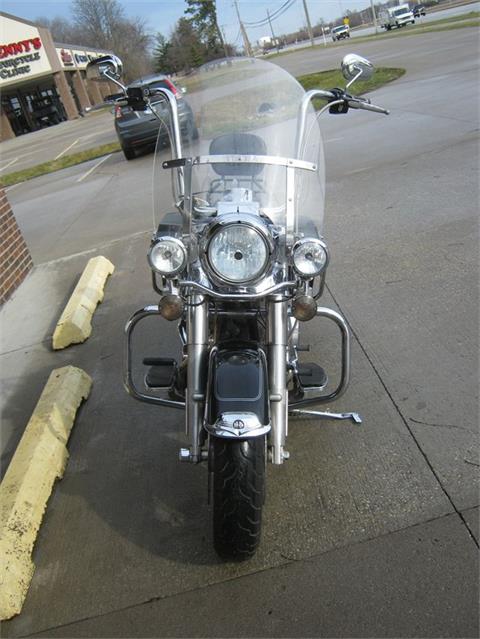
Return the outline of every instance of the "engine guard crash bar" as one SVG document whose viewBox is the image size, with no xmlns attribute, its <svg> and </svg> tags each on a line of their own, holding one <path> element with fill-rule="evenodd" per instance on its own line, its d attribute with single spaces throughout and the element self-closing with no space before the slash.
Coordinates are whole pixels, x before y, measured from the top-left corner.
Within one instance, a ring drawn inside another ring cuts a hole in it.
<svg viewBox="0 0 480 639">
<path fill-rule="evenodd" d="M 341 364 L 341 372 L 339 384 L 333 391 L 326 395 L 322 395 L 315 397 L 310 397 L 302 399 L 289 403 L 288 409 L 290 410 L 321 403 L 330 402 L 340 397 L 345 391 L 349 383 L 350 375 L 350 332 L 346 321 L 342 315 L 331 309 L 324 307 L 318 307 L 316 313 L 316 317 L 325 317 L 330 319 L 339 327 L 341 334 L 341 345 L 342 349 Z"/>
<path fill-rule="evenodd" d="M 136 311 L 128 321 L 125 328 L 126 340 L 125 344 L 124 373 L 124 385 L 128 393 L 134 398 L 143 402 L 180 409 L 185 409 L 185 402 L 143 393 L 138 389 L 133 380 L 132 367 L 132 338 L 134 330 L 139 322 L 147 317 L 160 314 L 158 305 L 152 305 Z M 331 392 L 326 395 L 301 399 L 288 404 L 289 411 L 294 409 L 332 401 L 340 397 L 345 391 L 348 385 L 350 377 L 350 334 L 348 326 L 344 318 L 334 310 L 324 307 L 318 307 L 316 317 L 325 317 L 330 319 L 340 328 L 342 340 L 342 360 L 340 380 L 338 386 Z"/>
<path fill-rule="evenodd" d="M 153 404 L 166 406 L 179 409 L 185 409 L 185 402 L 172 400 L 166 397 L 160 397 L 143 393 L 137 388 L 133 380 L 132 367 L 132 338 L 134 330 L 138 323 L 147 317 L 160 314 L 158 305 L 151 305 L 139 310 L 134 313 L 128 321 L 125 328 L 125 334 L 126 338 L 125 345 L 124 370 L 124 385 L 128 393 L 134 398 L 140 401 Z"/>
</svg>

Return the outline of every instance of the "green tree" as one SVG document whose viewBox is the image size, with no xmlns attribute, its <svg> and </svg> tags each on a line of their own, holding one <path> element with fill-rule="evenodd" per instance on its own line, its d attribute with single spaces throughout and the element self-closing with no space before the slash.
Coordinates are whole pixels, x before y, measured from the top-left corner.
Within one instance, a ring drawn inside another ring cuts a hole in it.
<svg viewBox="0 0 480 639">
<path fill-rule="evenodd" d="M 166 67 L 163 71 L 170 72 L 187 71 L 202 64 L 206 61 L 207 49 L 200 39 L 197 31 L 189 20 L 185 18 L 181 18 L 176 24 L 169 41 L 167 53 L 165 61 Z"/>
<path fill-rule="evenodd" d="M 153 54 L 153 63 L 155 71 L 159 73 L 163 73 L 168 72 L 168 68 L 170 64 L 169 55 L 169 51 L 171 44 L 162 33 L 157 33 L 155 40 L 156 40 L 154 49 Z"/>
<path fill-rule="evenodd" d="M 189 20 L 198 32 L 201 42 L 208 48 L 208 56 L 210 59 L 223 52 L 222 41 L 217 21 L 216 7 L 215 0 L 186 0 L 187 6 L 185 13 L 190 16 Z"/>
</svg>

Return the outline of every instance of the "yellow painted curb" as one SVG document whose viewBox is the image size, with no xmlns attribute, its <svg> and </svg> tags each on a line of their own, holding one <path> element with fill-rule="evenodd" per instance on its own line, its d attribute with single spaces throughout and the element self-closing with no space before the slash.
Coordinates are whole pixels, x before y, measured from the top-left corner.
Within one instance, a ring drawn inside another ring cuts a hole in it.
<svg viewBox="0 0 480 639">
<path fill-rule="evenodd" d="M 106 257 L 98 256 L 90 259 L 81 276 L 57 324 L 53 337 L 53 349 L 58 350 L 71 344 L 84 342 L 90 336 L 92 329 L 91 320 L 98 303 L 103 300 L 106 280 L 114 271 L 114 266 Z"/>
<path fill-rule="evenodd" d="M 34 572 L 34 566 L 31 556 L 34 544 L 54 482 L 63 475 L 68 456 L 66 445 L 74 422 L 76 412 L 82 401 L 88 397 L 92 383 L 91 378 L 81 369 L 71 366 L 67 366 L 53 370 L 28 423 L 0 487 L 0 620 L 8 619 L 20 612 Z"/>
</svg>

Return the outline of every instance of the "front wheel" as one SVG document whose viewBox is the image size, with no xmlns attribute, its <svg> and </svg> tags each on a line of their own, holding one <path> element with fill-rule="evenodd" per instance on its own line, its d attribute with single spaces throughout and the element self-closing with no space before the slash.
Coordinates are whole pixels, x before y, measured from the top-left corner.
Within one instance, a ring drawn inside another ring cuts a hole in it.
<svg viewBox="0 0 480 639">
<path fill-rule="evenodd" d="M 136 155 L 136 153 L 134 149 L 130 147 L 124 146 L 122 144 L 122 150 L 127 161 L 129 161 L 135 159 Z"/>
<path fill-rule="evenodd" d="M 219 556 L 226 560 L 241 561 L 253 557 L 260 542 L 262 509 L 264 501 L 265 489 L 265 437 L 258 437 L 242 440 L 231 440 L 223 438 L 210 437 L 210 471 L 212 475 L 213 527 L 214 547 Z"/>
</svg>

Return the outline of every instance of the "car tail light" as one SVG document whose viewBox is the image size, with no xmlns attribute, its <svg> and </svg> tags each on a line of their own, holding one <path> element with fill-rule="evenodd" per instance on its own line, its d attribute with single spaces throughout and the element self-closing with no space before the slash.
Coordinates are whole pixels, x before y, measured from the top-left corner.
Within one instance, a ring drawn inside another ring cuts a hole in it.
<svg viewBox="0 0 480 639">
<path fill-rule="evenodd" d="M 132 107 L 128 106 L 115 105 L 115 113 L 114 117 L 117 119 L 122 117 L 124 115 L 133 111 Z"/>
<path fill-rule="evenodd" d="M 165 83 L 167 86 L 167 87 L 173 94 L 177 100 L 181 97 L 177 89 L 171 81 L 167 78 L 166 80 L 165 78 Z"/>
</svg>

